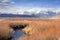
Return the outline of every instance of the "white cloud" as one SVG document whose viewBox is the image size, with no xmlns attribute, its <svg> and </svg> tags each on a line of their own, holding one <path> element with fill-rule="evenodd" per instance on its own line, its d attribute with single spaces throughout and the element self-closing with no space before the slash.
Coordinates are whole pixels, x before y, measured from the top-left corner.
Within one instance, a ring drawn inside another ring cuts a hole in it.
<svg viewBox="0 0 60 40">
<path fill-rule="evenodd" d="M 4 6 L 4 7 L 7 6 L 11 6 L 9 5 L 16 3 L 14 1 L 8 0 L 0 0 L 0 5 L 1 7 L 0 8 Z"/>
<path fill-rule="evenodd" d="M 39 8 L 32 8 L 26 11 L 31 12 L 37 13 L 41 11 L 41 9 Z"/>
<path fill-rule="evenodd" d="M 17 14 L 15 13 L 23 14 L 24 11 L 26 11 L 34 13 L 39 13 L 41 11 L 46 11 L 50 10 L 48 11 L 60 12 L 60 8 L 47 8 L 39 7 L 41 8 L 35 7 L 29 8 L 20 6 L 16 6 L 16 5 L 14 6 L 10 5 L 15 3 L 16 2 L 9 0 L 0 0 L 0 12 L 7 13 L 12 13 Z"/>
<path fill-rule="evenodd" d="M 13 14 L 18 13 L 22 13 L 25 9 L 21 7 L 18 7 L 14 6 L 16 7 L 10 6 L 12 7 L 7 7 L 5 10 L 4 8 L 0 10 L 0 12 L 7 13 L 15 13 Z"/>
<path fill-rule="evenodd" d="M 3 0 L 0 2 L 9 2 L 11 0 Z"/>
<path fill-rule="evenodd" d="M 0 12 L 4 12 L 8 13 L 9 12 L 13 12 L 9 9 L 13 6 L 11 4 L 15 3 L 16 2 L 9 0 L 0 0 Z"/>
<path fill-rule="evenodd" d="M 4 13 L 8 13 L 19 14 L 23 14 L 25 10 L 26 11 L 33 13 L 39 13 L 41 11 L 49 11 L 47 10 L 55 12 L 60 12 L 60 8 L 47 8 L 39 7 L 41 8 L 35 7 L 30 8 L 19 6 L 13 6 L 7 5 L 9 6 L 0 7 L 0 12 Z M 14 3 L 13 1 L 12 3 Z"/>
<path fill-rule="evenodd" d="M 10 2 L 13 4 L 16 2 L 12 1 Z"/>
</svg>

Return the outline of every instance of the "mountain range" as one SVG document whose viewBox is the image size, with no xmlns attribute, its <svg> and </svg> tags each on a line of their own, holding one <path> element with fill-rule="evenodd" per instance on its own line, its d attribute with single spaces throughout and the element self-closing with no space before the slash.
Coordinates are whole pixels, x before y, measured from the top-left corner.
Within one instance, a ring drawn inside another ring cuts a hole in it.
<svg viewBox="0 0 60 40">
<path fill-rule="evenodd" d="M 41 11 L 37 13 L 25 11 L 24 10 L 23 14 L 15 13 L 16 14 L 12 13 L 1 13 L 0 11 L 0 17 L 30 17 L 41 18 L 49 18 L 54 16 L 58 13 L 51 11 Z"/>
</svg>

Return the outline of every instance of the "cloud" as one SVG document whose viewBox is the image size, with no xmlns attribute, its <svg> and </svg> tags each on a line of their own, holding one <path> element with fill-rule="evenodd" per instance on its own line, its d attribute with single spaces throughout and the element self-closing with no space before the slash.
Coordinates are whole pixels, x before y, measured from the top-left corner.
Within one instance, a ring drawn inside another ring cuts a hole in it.
<svg viewBox="0 0 60 40">
<path fill-rule="evenodd" d="M 9 2 L 11 0 L 1 0 L 1 2 Z"/>
<path fill-rule="evenodd" d="M 8 10 L 9 12 L 12 11 L 10 9 L 11 8 L 13 3 L 16 3 L 14 1 L 11 1 L 11 0 L 0 0 L 0 12 L 7 12 Z M 10 11 L 9 11 L 10 10 Z"/>
<path fill-rule="evenodd" d="M 15 13 L 13 14 L 18 13 L 22 13 L 25 9 L 21 7 L 15 7 L 17 6 L 13 7 L 15 6 L 9 6 L 9 7 L 1 9 L 0 12 L 5 13 Z"/>
<path fill-rule="evenodd" d="M 11 0 L 0 0 L 0 5 L 5 5 L 9 3 L 10 3 Z"/>
<path fill-rule="evenodd" d="M 0 0 L 0 9 L 3 8 L 7 8 L 7 6 L 12 6 L 10 5 L 16 2 L 9 0 Z"/>
<path fill-rule="evenodd" d="M 21 6 L 17 6 L 19 5 L 15 6 L 17 5 L 12 6 L 9 4 L 7 3 L 16 3 L 14 1 L 8 0 L 10 1 L 6 0 L 5 1 L 5 2 L 1 4 L 0 5 L 0 12 L 5 13 L 9 13 L 18 14 L 22 14 L 26 11 L 32 13 L 39 13 L 41 11 L 51 11 L 56 12 L 60 12 L 60 8 L 52 8 L 40 7 L 30 7 L 32 8 Z M 1 1 L 0 0 L 0 2 L 1 2 Z M 6 3 L 6 4 L 5 5 L 5 3 Z M 3 5 L 2 6 L 2 4 L 3 4 Z"/>
<path fill-rule="evenodd" d="M 11 0 L 0 0 L 0 3 L 8 3 L 9 2 L 10 3 L 14 1 Z"/>
</svg>

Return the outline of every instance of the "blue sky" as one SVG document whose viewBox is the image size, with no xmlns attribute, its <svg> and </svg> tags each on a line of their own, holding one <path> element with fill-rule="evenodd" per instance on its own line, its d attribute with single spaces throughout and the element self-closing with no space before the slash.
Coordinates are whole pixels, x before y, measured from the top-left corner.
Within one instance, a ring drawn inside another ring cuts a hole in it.
<svg viewBox="0 0 60 40">
<path fill-rule="evenodd" d="M 18 5 L 29 7 L 51 7 L 55 8 L 56 7 L 60 7 L 60 0 L 13 0 L 17 6 Z"/>
<path fill-rule="evenodd" d="M 35 10 L 37 9 L 38 10 L 42 8 L 47 9 L 48 8 L 53 9 L 58 11 L 59 9 L 60 11 L 60 0 L 0 0 L 0 12 L 3 12 L 1 11 L 6 12 L 14 12 L 19 11 L 17 12 L 27 10 L 27 9 L 30 10 L 30 9 Z"/>
</svg>

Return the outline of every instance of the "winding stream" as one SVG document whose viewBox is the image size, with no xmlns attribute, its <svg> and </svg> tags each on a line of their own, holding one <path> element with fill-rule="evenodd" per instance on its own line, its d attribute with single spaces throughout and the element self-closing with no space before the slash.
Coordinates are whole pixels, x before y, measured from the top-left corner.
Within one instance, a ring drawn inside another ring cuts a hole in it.
<svg viewBox="0 0 60 40">
<path fill-rule="evenodd" d="M 12 38 L 12 40 L 16 40 L 14 39 L 24 36 L 24 34 L 21 30 L 17 30 L 13 33 Z"/>
</svg>

